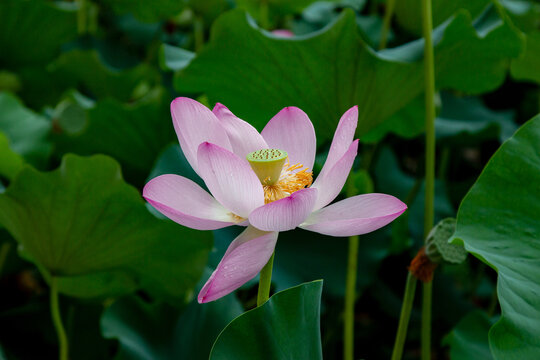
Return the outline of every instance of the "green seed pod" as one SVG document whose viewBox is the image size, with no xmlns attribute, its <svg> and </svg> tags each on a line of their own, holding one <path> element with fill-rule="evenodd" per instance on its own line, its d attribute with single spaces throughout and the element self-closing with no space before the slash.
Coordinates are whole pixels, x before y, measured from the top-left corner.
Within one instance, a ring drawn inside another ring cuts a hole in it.
<svg viewBox="0 0 540 360">
<path fill-rule="evenodd" d="M 425 252 L 431 261 L 435 263 L 442 263 L 443 261 L 454 264 L 460 264 L 467 258 L 467 251 L 460 245 L 450 244 L 448 241 L 455 232 L 456 222 L 455 218 L 447 218 L 440 221 L 429 233 L 426 243 Z"/>
</svg>

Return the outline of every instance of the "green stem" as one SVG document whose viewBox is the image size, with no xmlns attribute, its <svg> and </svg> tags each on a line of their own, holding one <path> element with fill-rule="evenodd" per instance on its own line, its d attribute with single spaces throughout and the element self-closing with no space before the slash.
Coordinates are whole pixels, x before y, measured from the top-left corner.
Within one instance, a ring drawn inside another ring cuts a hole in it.
<svg viewBox="0 0 540 360">
<path fill-rule="evenodd" d="M 387 1 L 383 22 L 383 24 L 379 46 L 379 50 L 386 48 L 388 35 L 393 14 L 395 5 L 395 0 L 387 0 Z"/>
<path fill-rule="evenodd" d="M 358 250 L 359 244 L 359 236 L 351 236 L 349 239 L 348 260 L 346 280 L 345 299 L 344 324 L 344 360 L 353 360 L 354 356 L 354 307 L 356 294 L 355 292 L 357 273 Z"/>
<path fill-rule="evenodd" d="M 423 17 L 425 44 L 424 54 L 425 100 L 425 106 L 426 116 L 425 120 L 426 130 L 425 161 L 425 196 L 424 219 L 424 236 L 426 239 L 433 226 L 434 212 L 434 189 L 435 167 L 435 128 L 434 123 L 435 119 L 434 96 L 435 88 L 433 51 L 431 33 L 431 0 L 423 0 Z"/>
<path fill-rule="evenodd" d="M 409 272 L 408 272 L 403 302 L 402 305 L 397 334 L 395 341 L 392 355 L 391 360 L 400 360 L 402 357 L 404 345 L 406 338 L 407 330 L 410 317 L 413 305 L 416 287 L 417 279 Z"/>
<path fill-rule="evenodd" d="M 422 11 L 423 35 L 425 40 L 424 53 L 425 106 L 426 118 L 425 116 L 426 130 L 425 167 L 425 195 L 424 218 L 424 238 L 426 239 L 433 226 L 434 218 L 434 190 L 435 168 L 435 108 L 434 103 L 435 89 L 434 58 L 432 38 L 432 17 L 431 0 L 422 0 Z M 421 335 L 422 360 L 429 360 L 431 356 L 430 344 L 431 338 L 431 312 L 432 284 L 429 282 L 423 284 L 422 322 Z"/>
<path fill-rule="evenodd" d="M 259 19 L 260 27 L 264 29 L 268 29 L 269 27 L 269 22 L 268 15 L 269 11 L 268 0 L 261 0 L 260 2 L 259 15 Z"/>
<path fill-rule="evenodd" d="M 199 52 L 202 48 L 204 44 L 204 24 L 202 19 L 199 15 L 194 17 L 193 26 L 194 36 L 195 48 L 195 52 Z"/>
<path fill-rule="evenodd" d="M 66 334 L 61 318 L 59 306 L 57 277 L 52 276 L 50 283 L 50 309 L 53 322 L 55 328 L 57 333 L 59 345 L 59 360 L 68 360 L 68 342 Z"/>
<path fill-rule="evenodd" d="M 427 360 L 431 359 L 431 320 L 432 298 L 432 281 L 424 283 L 423 284 L 422 315 L 421 332 L 421 355 L 422 360 Z"/>
<path fill-rule="evenodd" d="M 1 247 L 0 250 L 0 275 L 2 271 L 8 254 L 11 247 L 11 244 L 8 242 L 4 242 Z"/>
<path fill-rule="evenodd" d="M 77 0 L 78 4 L 77 17 L 77 26 L 78 34 L 81 35 L 86 33 L 87 31 L 88 26 L 87 11 L 87 5 L 86 0 Z"/>
<path fill-rule="evenodd" d="M 260 272 L 260 277 L 258 291 L 257 302 L 257 306 L 261 306 L 263 304 L 269 299 L 271 283 L 272 272 L 274 256 L 274 252 L 267 263 Z"/>
</svg>

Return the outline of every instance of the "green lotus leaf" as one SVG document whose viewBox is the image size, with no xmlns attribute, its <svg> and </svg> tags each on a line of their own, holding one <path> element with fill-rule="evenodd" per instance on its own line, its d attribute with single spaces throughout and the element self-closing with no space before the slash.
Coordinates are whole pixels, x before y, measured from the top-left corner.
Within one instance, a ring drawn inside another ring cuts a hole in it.
<svg viewBox="0 0 540 360">
<path fill-rule="evenodd" d="M 314 123 L 319 141 L 324 141 L 330 138 L 341 115 L 353 105 L 359 104 L 358 137 L 365 134 L 420 95 L 423 89 L 422 41 L 417 41 L 392 50 L 376 53 L 366 45 L 358 32 L 354 12 L 346 10 L 333 24 L 318 32 L 294 38 L 280 38 L 257 28 L 242 11 L 236 10 L 223 15 L 213 26 L 211 40 L 186 69 L 176 73 L 175 86 L 180 92 L 207 94 L 210 100 L 222 102 L 239 116 L 261 129 L 272 116 L 285 106 L 298 106 L 306 112 Z M 459 12 L 449 21 L 436 30 L 435 63 L 437 85 L 441 88 L 450 88 L 472 93 L 480 93 L 494 89 L 502 83 L 507 71 L 509 58 L 517 57 L 522 50 L 523 40 L 521 34 L 494 14 L 490 19 L 479 23 L 480 28 L 475 30 L 468 12 Z"/>
<path fill-rule="evenodd" d="M 522 57 L 519 58 L 512 61 L 511 70 L 512 77 L 517 80 L 522 80 L 534 82 L 540 85 L 540 67 L 539 63 L 540 55 L 540 30 L 538 30 L 527 34 L 526 45 L 526 50 Z"/>
<path fill-rule="evenodd" d="M 63 54 L 50 66 L 50 71 L 54 76 L 62 79 L 62 81 L 66 82 L 65 87 L 77 87 L 97 99 L 113 98 L 122 101 L 128 101 L 139 98 L 138 93 L 145 88 L 148 89 L 155 85 L 159 79 L 157 71 L 144 63 L 137 66 L 125 69 L 116 69 L 107 64 L 95 50 L 73 50 Z"/>
<path fill-rule="evenodd" d="M 455 360 L 474 360 L 479 359 L 488 360 L 493 359 L 489 346 L 488 337 L 489 329 L 493 323 L 484 312 L 478 311 L 473 311 L 464 317 L 457 325 L 443 340 L 443 345 L 450 345 L 450 359 Z"/>
<path fill-rule="evenodd" d="M 85 113 L 87 118 L 87 123 L 81 132 L 69 133 L 66 127 L 62 128 L 63 133 L 55 138 L 61 153 L 73 152 L 82 155 L 88 155 L 99 153 L 110 155 L 121 163 L 127 179 L 141 185 L 163 148 L 176 139 L 169 111 L 169 96 L 161 89 L 156 89 L 141 100 L 132 104 L 124 104 L 112 99 L 99 101 Z"/>
<path fill-rule="evenodd" d="M 456 232 L 452 241 L 464 244 L 466 250 L 479 258 L 498 272 L 497 292 L 502 313 L 501 319 L 491 328 L 489 335 L 490 346 L 495 359 L 531 359 L 540 358 L 540 329 L 537 325 L 540 321 L 540 261 L 540 222 L 538 221 L 540 212 L 540 152 L 540 116 L 537 116 L 522 126 L 493 156 L 474 185 L 461 203 L 458 214 Z"/>
<path fill-rule="evenodd" d="M 58 278 L 61 292 L 80 297 L 98 297 L 125 293 L 141 288 L 156 296 L 176 300 L 190 295 L 204 268 L 211 245 L 211 240 L 208 233 L 188 229 L 168 221 L 159 220 L 149 213 L 138 191 L 123 181 L 119 165 L 111 158 L 101 155 L 86 158 L 67 154 L 57 170 L 45 173 L 27 167 L 20 171 L 5 193 L 0 194 L 0 221 L 19 243 L 22 255 L 35 263 L 46 277 L 53 276 Z"/>
<path fill-rule="evenodd" d="M 222 360 L 234 358 L 238 360 L 259 359 L 263 353 L 265 358 L 277 360 L 282 359 L 322 359 L 322 351 L 320 335 L 320 302 L 323 282 L 319 280 L 294 287 L 275 294 L 263 305 L 245 313 L 236 318 L 221 332 L 212 349 L 209 360 Z"/>
<path fill-rule="evenodd" d="M 437 26 L 444 22 L 456 12 L 461 9 L 467 10 L 474 17 L 478 16 L 483 9 L 489 4 L 489 0 L 455 0 L 450 2 L 443 0 L 432 0 L 433 26 Z M 395 18 L 400 27 L 415 35 L 422 36 L 422 19 L 421 0 L 401 0 L 395 2 Z"/>
<path fill-rule="evenodd" d="M 16 153 L 11 150 L 8 139 L 4 134 L 0 132 L 0 176 L 4 176 L 9 179 L 12 179 L 16 174 L 23 166 L 24 162 L 22 158 Z"/>
</svg>

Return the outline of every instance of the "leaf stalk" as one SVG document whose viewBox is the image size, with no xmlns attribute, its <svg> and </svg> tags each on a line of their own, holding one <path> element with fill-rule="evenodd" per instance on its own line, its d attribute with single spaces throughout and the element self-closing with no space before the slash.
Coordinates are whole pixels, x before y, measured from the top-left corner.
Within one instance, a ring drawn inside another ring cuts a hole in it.
<svg viewBox="0 0 540 360">
<path fill-rule="evenodd" d="M 398 328 L 395 341 L 392 355 L 391 360 L 400 360 L 402 357 L 404 345 L 406 338 L 408 325 L 413 305 L 417 281 L 417 279 L 413 276 L 411 272 L 408 272 L 403 300 L 402 305 Z"/>
<path fill-rule="evenodd" d="M 52 276 L 50 283 L 50 309 L 53 323 L 57 333 L 59 345 L 59 360 L 68 360 L 68 341 L 65 329 L 62 323 L 60 312 L 59 303 L 58 284 L 56 276 Z"/>
<path fill-rule="evenodd" d="M 423 36 L 425 41 L 424 46 L 424 69 L 425 91 L 425 124 L 426 130 L 425 153 L 425 193 L 424 216 L 424 239 L 426 240 L 433 226 L 434 220 L 434 190 L 435 168 L 435 106 L 434 102 L 435 92 L 434 55 L 432 36 L 432 7 L 431 0 L 422 0 L 422 22 Z M 429 360 L 431 357 L 431 318 L 432 296 L 432 281 L 423 284 L 422 320 L 421 325 L 421 347 L 422 351 L 421 360 Z"/>
</svg>

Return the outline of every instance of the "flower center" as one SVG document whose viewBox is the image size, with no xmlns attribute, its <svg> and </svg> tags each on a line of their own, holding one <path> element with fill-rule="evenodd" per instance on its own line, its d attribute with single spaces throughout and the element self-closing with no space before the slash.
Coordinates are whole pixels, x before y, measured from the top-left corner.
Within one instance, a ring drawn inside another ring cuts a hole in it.
<svg viewBox="0 0 540 360">
<path fill-rule="evenodd" d="M 288 156 L 287 152 L 276 149 L 263 149 L 247 154 L 247 160 L 263 185 L 275 185 L 279 180 L 283 166 Z"/>
<path fill-rule="evenodd" d="M 263 186 L 266 204 L 286 197 L 303 188 L 308 187 L 312 184 L 313 177 L 311 172 L 301 164 L 290 165 L 288 159 L 287 152 L 276 149 L 263 149 L 251 153 L 247 155 L 247 159 L 255 173 L 256 173 Z"/>
</svg>

